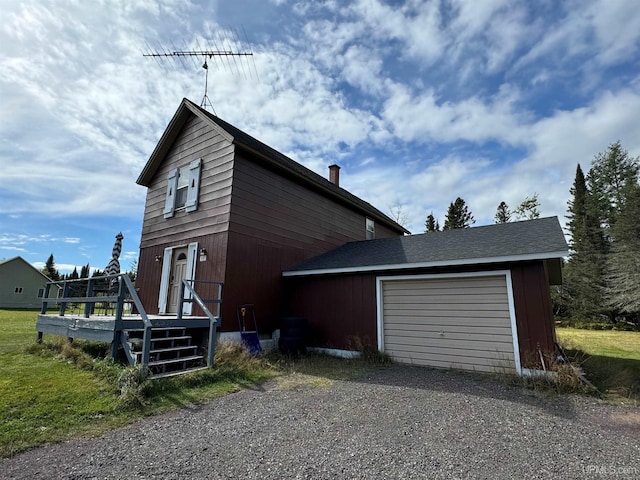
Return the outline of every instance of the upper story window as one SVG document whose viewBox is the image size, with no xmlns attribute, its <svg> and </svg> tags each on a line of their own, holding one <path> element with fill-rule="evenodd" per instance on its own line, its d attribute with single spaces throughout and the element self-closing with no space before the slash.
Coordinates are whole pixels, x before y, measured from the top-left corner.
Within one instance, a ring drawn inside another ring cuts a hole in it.
<svg viewBox="0 0 640 480">
<path fill-rule="evenodd" d="M 367 240 L 374 239 L 375 237 L 375 223 L 373 219 L 367 218 L 366 219 L 366 238 Z"/>
<path fill-rule="evenodd" d="M 22 294 L 23 292 L 23 287 L 15 287 L 14 292 L 16 294 Z"/>
<path fill-rule="evenodd" d="M 169 218 L 173 217 L 176 210 L 184 209 L 187 212 L 196 211 L 198 203 L 201 163 L 201 159 L 197 159 L 187 165 L 171 170 L 167 178 L 167 186 L 164 213 L 164 218 Z"/>
</svg>

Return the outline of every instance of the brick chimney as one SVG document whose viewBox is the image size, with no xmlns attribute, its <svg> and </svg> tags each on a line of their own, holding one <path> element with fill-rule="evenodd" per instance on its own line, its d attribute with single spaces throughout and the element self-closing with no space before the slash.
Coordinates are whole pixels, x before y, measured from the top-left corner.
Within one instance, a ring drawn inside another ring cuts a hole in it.
<svg viewBox="0 0 640 480">
<path fill-rule="evenodd" d="M 329 181 L 337 186 L 339 186 L 339 175 L 340 167 L 336 164 L 334 164 L 329 166 Z"/>
</svg>

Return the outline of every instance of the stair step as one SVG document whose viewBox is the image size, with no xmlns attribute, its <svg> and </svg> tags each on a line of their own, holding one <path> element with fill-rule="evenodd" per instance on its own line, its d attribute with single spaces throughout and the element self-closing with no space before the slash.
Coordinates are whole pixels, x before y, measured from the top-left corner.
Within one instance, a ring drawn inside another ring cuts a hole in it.
<svg viewBox="0 0 640 480">
<path fill-rule="evenodd" d="M 193 345 L 195 346 L 181 346 L 169 348 L 160 349 L 156 349 L 150 350 L 150 354 L 159 353 L 165 353 L 175 351 L 180 351 L 192 349 L 193 350 L 197 350 L 197 346 Z M 143 352 L 135 352 L 140 354 Z"/>
<path fill-rule="evenodd" d="M 160 360 L 151 362 L 151 360 L 148 364 L 149 367 L 172 364 L 182 362 L 186 362 L 196 360 L 202 360 L 205 358 L 200 355 L 195 355 L 193 356 L 185 357 L 173 359 Z"/>
<path fill-rule="evenodd" d="M 150 355 L 166 353 L 175 352 L 182 352 L 192 350 L 196 352 L 198 347 L 194 345 L 190 346 L 182 346 L 160 349 L 150 350 L 149 353 Z M 139 358 L 142 354 L 142 350 L 132 350 L 131 353 Z"/>
<path fill-rule="evenodd" d="M 165 337 L 153 337 L 151 338 L 151 342 L 157 342 L 173 340 L 185 340 L 190 339 L 193 337 L 188 335 L 187 335 L 185 336 Z"/>
<path fill-rule="evenodd" d="M 199 367 L 195 367 L 182 370 L 179 370 L 168 372 L 156 374 L 152 374 L 150 378 L 163 378 L 170 377 L 183 374 L 188 373 L 204 370 L 208 368 L 209 367 L 203 366 L 197 366 Z"/>
</svg>

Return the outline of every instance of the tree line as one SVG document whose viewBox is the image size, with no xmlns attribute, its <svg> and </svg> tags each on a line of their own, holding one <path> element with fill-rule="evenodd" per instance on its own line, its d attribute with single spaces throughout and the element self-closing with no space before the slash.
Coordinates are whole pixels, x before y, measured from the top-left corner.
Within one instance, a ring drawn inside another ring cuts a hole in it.
<svg viewBox="0 0 640 480">
<path fill-rule="evenodd" d="M 474 224 L 475 220 L 466 203 L 461 197 L 457 197 L 455 201 L 451 202 L 446 212 L 444 224 L 441 229 L 438 219 L 430 212 L 425 221 L 425 232 L 435 232 L 443 230 L 448 230 L 460 228 L 467 228 Z M 495 223 L 506 223 L 513 220 L 519 220 L 539 218 L 540 217 L 538 194 L 536 193 L 531 197 L 526 197 L 512 213 L 507 204 L 503 201 L 498 205 L 494 219 Z"/>
<path fill-rule="evenodd" d="M 93 277 L 98 277 L 104 275 L 104 271 L 99 269 L 95 269 L 92 274 L 91 268 L 89 263 L 81 267 L 80 272 L 79 273 L 76 266 L 70 274 L 61 274 L 56 267 L 55 262 L 54 255 L 50 254 L 44 266 L 41 270 L 42 273 L 53 281 L 75 280 L 77 279 Z M 135 282 L 137 271 L 137 260 L 134 260 L 131 265 L 129 270 L 124 273 L 127 273 L 133 282 Z"/>
<path fill-rule="evenodd" d="M 568 208 L 568 228 L 571 252 L 564 269 L 564 283 L 556 299 L 557 313 L 563 316 L 584 319 L 594 319 L 607 318 L 613 322 L 624 320 L 637 322 L 640 314 L 640 187 L 639 182 L 640 158 L 631 158 L 619 141 L 609 145 L 605 152 L 597 153 L 586 176 L 578 163 Z"/>
</svg>

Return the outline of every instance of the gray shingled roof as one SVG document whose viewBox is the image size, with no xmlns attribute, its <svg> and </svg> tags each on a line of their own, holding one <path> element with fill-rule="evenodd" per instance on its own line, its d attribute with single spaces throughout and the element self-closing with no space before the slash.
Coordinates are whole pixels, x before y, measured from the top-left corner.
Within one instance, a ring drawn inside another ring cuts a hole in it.
<svg viewBox="0 0 640 480">
<path fill-rule="evenodd" d="M 354 242 L 349 243 L 323 254 L 310 259 L 290 269 L 283 275 L 290 276 L 337 271 L 365 271 L 453 265 L 468 265 L 478 263 L 485 263 L 560 258 L 568 254 L 568 247 L 557 216 L 539 219 L 413 235 Z"/>
</svg>

